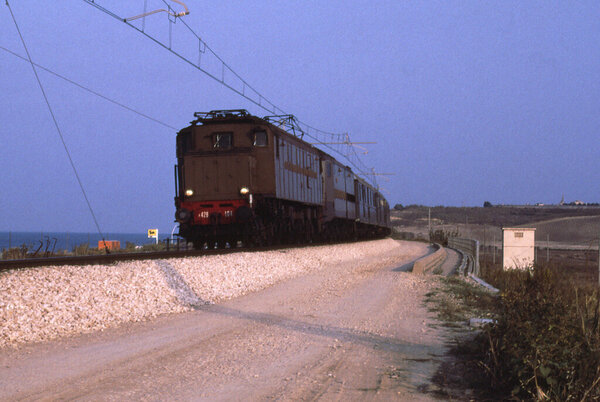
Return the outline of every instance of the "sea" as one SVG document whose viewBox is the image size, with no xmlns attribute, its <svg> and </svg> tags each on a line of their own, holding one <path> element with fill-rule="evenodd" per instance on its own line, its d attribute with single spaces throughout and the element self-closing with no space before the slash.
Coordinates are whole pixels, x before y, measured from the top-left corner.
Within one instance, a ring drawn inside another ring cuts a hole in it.
<svg viewBox="0 0 600 402">
<path fill-rule="evenodd" d="M 74 247 L 85 244 L 95 248 L 101 238 L 98 233 L 58 232 L 0 232 L 0 251 L 6 249 L 13 247 L 20 247 L 24 244 L 31 251 L 37 250 L 42 245 L 40 251 L 45 251 L 47 246 L 48 251 L 68 250 L 72 251 Z M 150 244 L 155 242 L 156 240 L 147 237 L 147 232 L 141 233 L 104 233 L 105 240 L 119 240 L 121 248 L 125 248 L 127 241 L 139 245 Z"/>
</svg>

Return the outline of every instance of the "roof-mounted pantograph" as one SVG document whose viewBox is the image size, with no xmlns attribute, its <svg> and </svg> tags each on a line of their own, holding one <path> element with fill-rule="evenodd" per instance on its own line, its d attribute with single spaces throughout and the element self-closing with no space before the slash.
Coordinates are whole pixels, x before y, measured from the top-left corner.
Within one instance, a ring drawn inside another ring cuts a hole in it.
<svg viewBox="0 0 600 402">
<path fill-rule="evenodd" d="M 161 12 L 165 12 L 174 17 L 182 17 L 189 14 L 189 10 L 187 6 L 181 1 L 177 0 L 170 0 L 184 7 L 185 11 L 184 11 L 177 13 L 173 11 L 169 8 L 168 10 L 166 9 L 159 9 L 148 12 L 146 12 L 136 16 L 124 19 L 125 22 L 134 20 L 148 16 L 157 13 Z"/>
</svg>

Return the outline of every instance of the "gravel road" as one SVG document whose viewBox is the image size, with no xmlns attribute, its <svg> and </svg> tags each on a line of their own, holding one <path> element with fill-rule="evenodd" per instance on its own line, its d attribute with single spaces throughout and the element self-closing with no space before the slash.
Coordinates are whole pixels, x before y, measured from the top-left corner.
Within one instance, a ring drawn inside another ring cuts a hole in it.
<svg viewBox="0 0 600 402">
<path fill-rule="evenodd" d="M 328 400 L 434 400 L 430 380 L 445 351 L 445 329 L 431 326 L 436 321 L 423 305 L 424 295 L 436 286 L 437 278 L 429 276 L 414 276 L 407 271 L 415 259 L 427 253 L 427 244 L 399 241 L 393 248 L 383 247 L 380 253 L 366 252 L 353 259 L 331 258 L 317 269 L 307 268 L 260 290 L 214 304 L 199 303 L 198 285 L 186 282 L 186 275 L 178 275 L 170 287 L 180 289 L 178 297 L 186 300 L 188 311 L 163 315 L 141 322 L 127 322 L 105 330 L 42 342 L 0 349 L 0 400 L 63 399 L 94 400 L 218 400 L 276 399 L 297 400 L 322 398 Z M 373 242 L 359 243 L 354 247 L 373 248 Z M 337 246 L 330 246 L 330 256 Z"/>
</svg>

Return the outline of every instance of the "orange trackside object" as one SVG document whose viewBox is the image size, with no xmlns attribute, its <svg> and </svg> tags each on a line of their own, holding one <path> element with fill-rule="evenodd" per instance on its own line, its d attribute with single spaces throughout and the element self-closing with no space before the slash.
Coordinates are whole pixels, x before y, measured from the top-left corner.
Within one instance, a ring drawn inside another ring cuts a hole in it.
<svg viewBox="0 0 600 402">
<path fill-rule="evenodd" d="M 116 250 L 120 249 L 120 241 L 116 240 L 108 240 L 104 241 L 100 240 L 99 242 L 98 240 L 98 249 L 101 250 L 105 249 L 105 248 L 109 250 Z"/>
</svg>

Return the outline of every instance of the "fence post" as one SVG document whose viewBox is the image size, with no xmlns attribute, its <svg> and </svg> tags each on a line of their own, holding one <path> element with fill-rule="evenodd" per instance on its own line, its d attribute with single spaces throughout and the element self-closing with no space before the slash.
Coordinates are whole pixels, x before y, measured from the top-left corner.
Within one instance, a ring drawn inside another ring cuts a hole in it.
<svg viewBox="0 0 600 402">
<path fill-rule="evenodd" d="M 479 242 L 477 239 L 475 242 L 475 257 L 474 266 L 475 274 L 478 278 L 480 275 L 479 254 Z"/>
<path fill-rule="evenodd" d="M 429 208 L 428 211 L 428 234 L 429 242 L 431 242 L 431 208 Z"/>
<path fill-rule="evenodd" d="M 494 234 L 493 241 L 493 262 L 494 266 L 496 262 L 496 247 L 495 240 L 495 236 Z"/>
<path fill-rule="evenodd" d="M 484 259 L 484 265 L 488 266 L 487 265 L 488 259 L 487 255 L 489 254 L 489 247 L 486 240 L 486 226 L 484 223 L 484 237 L 483 241 Z"/>
</svg>

